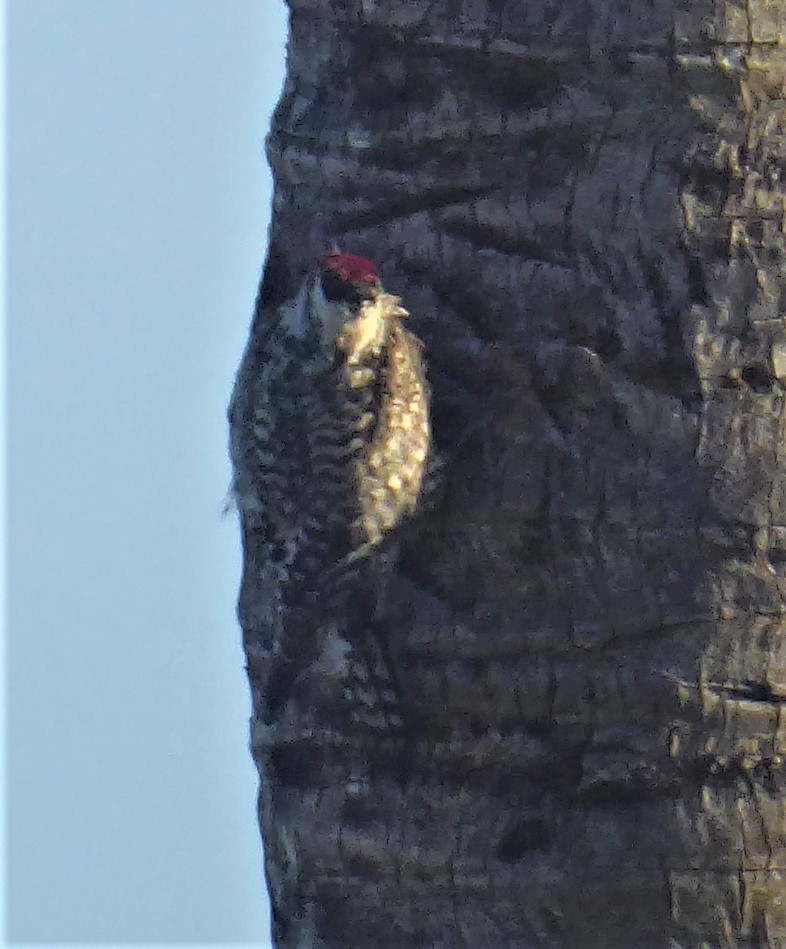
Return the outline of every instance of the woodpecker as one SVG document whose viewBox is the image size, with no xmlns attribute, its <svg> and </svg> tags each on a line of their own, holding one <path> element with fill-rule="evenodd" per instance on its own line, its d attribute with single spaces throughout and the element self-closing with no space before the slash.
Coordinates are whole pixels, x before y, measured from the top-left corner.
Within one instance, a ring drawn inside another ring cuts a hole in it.
<svg viewBox="0 0 786 949">
<path fill-rule="evenodd" d="M 242 518 L 264 534 L 264 558 L 275 567 L 283 595 L 292 599 L 318 597 L 324 610 L 326 596 L 350 566 L 366 559 L 417 509 L 431 446 L 429 399 L 421 341 L 403 325 L 409 314 L 397 296 L 384 291 L 373 263 L 362 257 L 334 251 L 306 278 L 297 294 L 272 314 L 261 343 L 249 347 L 238 375 L 230 411 L 235 500 Z"/>
<path fill-rule="evenodd" d="M 403 325 L 409 314 L 398 297 L 383 290 L 374 264 L 362 257 L 333 251 L 306 278 L 295 296 L 267 315 L 268 321 L 255 329 L 240 368 L 230 408 L 230 449 L 234 471 L 233 492 L 243 528 L 246 568 L 239 606 L 240 615 L 257 614 L 260 602 L 278 613 L 267 620 L 278 641 L 265 647 L 273 658 L 268 684 L 268 708 L 281 708 L 310 670 L 326 668 L 326 644 L 337 631 L 349 649 L 344 692 L 353 691 L 368 721 L 392 721 L 382 707 L 390 704 L 393 675 L 385 670 L 371 579 L 381 560 L 374 556 L 417 509 L 431 452 L 429 396 L 421 341 Z"/>
</svg>

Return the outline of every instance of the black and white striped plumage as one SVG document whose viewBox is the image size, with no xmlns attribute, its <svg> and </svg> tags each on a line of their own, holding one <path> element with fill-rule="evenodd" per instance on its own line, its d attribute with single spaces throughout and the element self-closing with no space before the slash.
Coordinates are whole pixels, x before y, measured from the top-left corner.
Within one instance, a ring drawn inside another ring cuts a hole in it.
<svg viewBox="0 0 786 949">
<path fill-rule="evenodd" d="M 312 610 L 324 625 L 334 616 L 341 630 L 353 606 L 352 577 L 382 541 L 416 508 L 422 488 L 430 446 L 429 399 L 420 341 L 402 325 L 407 315 L 398 298 L 383 291 L 372 264 L 363 258 L 333 252 L 304 283 L 296 297 L 279 307 L 250 366 L 248 353 L 239 374 L 230 414 L 235 499 L 244 523 L 244 536 L 252 526 L 263 567 L 273 577 L 280 610 Z"/>
</svg>

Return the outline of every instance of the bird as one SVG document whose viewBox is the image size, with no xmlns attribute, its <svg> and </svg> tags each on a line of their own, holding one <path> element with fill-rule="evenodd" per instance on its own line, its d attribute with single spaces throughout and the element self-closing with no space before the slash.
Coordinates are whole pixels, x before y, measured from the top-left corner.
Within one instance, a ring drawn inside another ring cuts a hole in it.
<svg viewBox="0 0 786 949">
<path fill-rule="evenodd" d="M 364 257 L 333 251 L 323 259 L 319 268 L 304 281 L 297 295 L 279 308 L 255 377 L 246 378 L 248 392 L 234 395 L 235 415 L 242 400 L 245 417 L 233 426 L 232 453 L 235 471 L 235 499 L 239 509 L 260 512 L 268 535 L 271 559 L 290 571 L 291 582 L 317 590 L 343 566 L 368 556 L 416 510 L 422 493 L 431 442 L 429 401 L 422 342 L 403 324 L 408 315 L 399 297 L 384 291 L 373 263 Z"/>
<path fill-rule="evenodd" d="M 298 618 L 297 653 L 304 655 L 304 637 L 318 637 L 318 628 L 337 627 L 354 648 L 374 625 L 371 587 L 373 568 L 405 523 L 416 515 L 423 495 L 432 447 L 429 389 L 422 341 L 405 325 L 409 315 L 399 296 L 385 291 L 372 260 L 335 249 L 322 257 L 306 276 L 294 296 L 269 312 L 258 342 L 248 348 L 238 374 L 230 408 L 230 452 L 233 464 L 233 497 L 240 514 L 246 544 L 253 540 L 256 560 L 270 581 L 280 610 Z M 379 643 L 368 643 L 374 659 L 358 677 L 368 683 L 368 668 L 380 669 Z M 287 651 L 292 659 L 292 636 Z M 390 694 L 390 682 L 381 691 Z"/>
</svg>

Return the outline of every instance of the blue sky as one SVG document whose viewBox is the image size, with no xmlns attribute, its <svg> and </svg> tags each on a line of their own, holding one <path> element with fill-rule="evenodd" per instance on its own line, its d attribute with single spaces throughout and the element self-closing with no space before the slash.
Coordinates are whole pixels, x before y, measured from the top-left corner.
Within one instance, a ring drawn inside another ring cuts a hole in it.
<svg viewBox="0 0 786 949">
<path fill-rule="evenodd" d="M 234 606 L 240 566 L 235 519 L 221 514 L 228 483 L 225 407 L 244 342 L 266 243 L 271 188 L 262 143 L 283 76 L 286 19 L 283 0 L 8 0 L 7 246 L 8 378 L 7 651 L 7 939 L 27 943 L 260 943 L 268 931 L 256 813 L 256 777 L 247 747 L 248 694 Z"/>
</svg>

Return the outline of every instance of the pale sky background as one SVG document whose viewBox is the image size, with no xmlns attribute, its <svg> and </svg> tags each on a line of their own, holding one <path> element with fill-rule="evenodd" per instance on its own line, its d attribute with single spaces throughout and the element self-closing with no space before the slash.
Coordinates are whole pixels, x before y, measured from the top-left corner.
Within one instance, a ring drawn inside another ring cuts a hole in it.
<svg viewBox="0 0 786 949">
<path fill-rule="evenodd" d="M 269 934 L 256 815 L 256 777 L 247 748 L 249 701 L 234 605 L 240 569 L 236 522 L 220 514 L 229 482 L 224 411 L 245 338 L 266 243 L 271 188 L 262 142 L 282 82 L 286 20 L 283 0 L 8 0 L 8 173 L 9 451 L 7 712 L 6 937 L 10 943 L 264 943 Z"/>
</svg>

